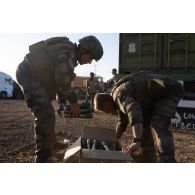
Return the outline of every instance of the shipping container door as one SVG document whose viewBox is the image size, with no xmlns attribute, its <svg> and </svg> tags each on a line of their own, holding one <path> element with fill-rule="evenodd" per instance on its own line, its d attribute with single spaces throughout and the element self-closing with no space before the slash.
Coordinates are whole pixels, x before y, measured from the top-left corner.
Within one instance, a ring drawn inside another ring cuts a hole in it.
<svg viewBox="0 0 195 195">
<path fill-rule="evenodd" d="M 119 73 L 123 74 L 126 73 L 130 72 L 134 72 L 145 69 L 146 70 L 152 70 L 156 71 L 157 70 L 161 67 L 162 57 L 162 36 L 161 34 L 153 33 L 123 33 L 121 34 L 120 35 L 120 42 L 119 48 L 120 53 L 119 56 Z"/>
<path fill-rule="evenodd" d="M 174 71 L 174 73 L 179 72 L 187 72 L 192 71 L 195 67 L 195 34 L 193 33 L 165 33 L 167 34 L 163 34 L 163 63 L 162 69 L 167 71 L 170 72 Z"/>
</svg>

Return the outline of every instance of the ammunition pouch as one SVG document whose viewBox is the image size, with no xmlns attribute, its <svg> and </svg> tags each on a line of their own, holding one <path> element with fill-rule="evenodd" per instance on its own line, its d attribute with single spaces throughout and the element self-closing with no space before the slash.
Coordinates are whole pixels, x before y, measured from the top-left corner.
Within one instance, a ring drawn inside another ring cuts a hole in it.
<svg viewBox="0 0 195 195">
<path fill-rule="evenodd" d="M 148 90 L 150 94 L 152 97 L 160 99 L 160 98 L 164 98 L 170 96 L 174 96 L 177 100 L 178 98 L 177 103 L 183 96 L 183 88 L 181 84 L 179 82 L 174 80 L 170 80 L 169 78 L 162 78 L 160 79 L 149 79 L 148 86 Z"/>
</svg>

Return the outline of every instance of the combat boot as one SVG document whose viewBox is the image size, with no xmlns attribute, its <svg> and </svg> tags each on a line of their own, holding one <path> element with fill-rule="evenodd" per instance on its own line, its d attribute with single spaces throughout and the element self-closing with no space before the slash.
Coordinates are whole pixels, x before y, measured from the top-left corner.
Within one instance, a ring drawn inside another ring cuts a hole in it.
<svg viewBox="0 0 195 195">
<path fill-rule="evenodd" d="M 63 150 L 67 148 L 68 147 L 68 143 L 66 141 L 66 143 L 62 141 L 58 141 L 56 140 L 53 144 L 53 150 L 58 151 L 59 150 Z"/>
</svg>

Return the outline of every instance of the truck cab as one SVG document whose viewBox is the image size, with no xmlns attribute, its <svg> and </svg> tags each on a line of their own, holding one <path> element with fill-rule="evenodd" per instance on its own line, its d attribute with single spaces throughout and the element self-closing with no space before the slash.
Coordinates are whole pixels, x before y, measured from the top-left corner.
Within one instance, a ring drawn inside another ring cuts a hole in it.
<svg viewBox="0 0 195 195">
<path fill-rule="evenodd" d="M 1 99 L 12 98 L 13 96 L 13 82 L 12 77 L 2 72 L 0 72 L 0 97 Z"/>
</svg>

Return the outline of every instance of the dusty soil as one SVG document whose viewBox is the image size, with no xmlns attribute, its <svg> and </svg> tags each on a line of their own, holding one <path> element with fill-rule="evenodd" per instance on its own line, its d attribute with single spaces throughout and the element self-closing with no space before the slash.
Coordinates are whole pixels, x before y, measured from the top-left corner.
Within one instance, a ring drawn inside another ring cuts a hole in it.
<svg viewBox="0 0 195 195">
<path fill-rule="evenodd" d="M 34 162 L 35 145 L 33 125 L 33 117 L 24 100 L 0 100 L 0 162 L 9 163 L 18 162 L 16 163 Z M 56 113 L 56 133 L 59 137 L 64 138 L 70 140 L 70 146 L 81 134 L 82 128 L 87 125 L 98 127 L 115 128 L 117 122 L 117 118 L 112 115 L 106 115 L 102 113 L 94 113 L 94 117 L 91 119 L 73 119 L 61 118 Z M 195 162 L 195 131 L 179 130 L 173 130 L 175 142 L 176 158 L 177 162 L 186 163 L 190 163 Z M 131 133 L 129 129 L 123 136 L 121 140 L 121 145 L 127 145 L 131 139 Z M 66 150 L 62 150 L 55 154 L 59 161 L 61 163 Z M 55 108 L 57 108 L 57 104 L 55 101 L 53 104 Z"/>
</svg>

